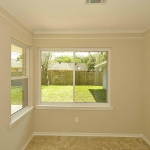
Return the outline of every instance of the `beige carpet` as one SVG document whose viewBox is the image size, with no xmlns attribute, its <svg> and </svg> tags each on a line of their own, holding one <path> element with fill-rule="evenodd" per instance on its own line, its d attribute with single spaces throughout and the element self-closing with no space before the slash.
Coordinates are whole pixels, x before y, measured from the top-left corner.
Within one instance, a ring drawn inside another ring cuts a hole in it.
<svg viewBox="0 0 150 150">
<path fill-rule="evenodd" d="M 121 137 L 123 138 L 115 137 L 80 137 L 72 136 L 74 137 L 68 136 L 69 137 L 63 136 L 34 136 L 28 145 L 25 150 L 150 150 L 150 146 L 141 138 L 131 138 Z"/>
</svg>

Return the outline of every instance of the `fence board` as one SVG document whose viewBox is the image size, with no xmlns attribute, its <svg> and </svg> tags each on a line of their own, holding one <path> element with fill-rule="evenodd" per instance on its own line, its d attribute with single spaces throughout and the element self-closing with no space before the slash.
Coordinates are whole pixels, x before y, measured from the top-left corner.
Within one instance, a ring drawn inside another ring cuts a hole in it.
<svg viewBox="0 0 150 150">
<path fill-rule="evenodd" d="M 76 71 L 75 74 L 75 84 L 78 85 L 97 85 L 101 86 L 102 84 L 102 72 L 94 72 L 80 71 Z M 50 85 L 72 85 L 73 83 L 73 71 L 54 71 L 50 70 L 49 69 L 48 74 Z M 41 77 L 42 85 L 45 85 L 46 83 L 46 81 L 43 75 L 41 73 Z"/>
</svg>

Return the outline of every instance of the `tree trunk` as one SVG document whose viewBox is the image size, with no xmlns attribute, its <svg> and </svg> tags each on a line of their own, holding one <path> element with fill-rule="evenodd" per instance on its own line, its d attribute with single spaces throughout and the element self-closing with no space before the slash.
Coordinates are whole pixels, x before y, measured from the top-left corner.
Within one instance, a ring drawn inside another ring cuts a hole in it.
<svg viewBox="0 0 150 150">
<path fill-rule="evenodd" d="M 46 86 L 49 86 L 49 78 L 48 73 L 45 78 L 46 80 Z"/>
</svg>

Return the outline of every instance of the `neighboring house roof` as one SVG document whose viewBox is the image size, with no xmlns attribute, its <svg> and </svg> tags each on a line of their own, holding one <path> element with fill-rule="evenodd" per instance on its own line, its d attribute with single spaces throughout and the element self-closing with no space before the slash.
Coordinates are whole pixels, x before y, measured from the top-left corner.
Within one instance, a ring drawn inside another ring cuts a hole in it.
<svg viewBox="0 0 150 150">
<path fill-rule="evenodd" d="M 95 68 L 104 67 L 105 65 L 106 67 L 107 61 L 103 61 L 102 63 L 95 65 Z"/>
<path fill-rule="evenodd" d="M 15 60 L 17 59 L 11 59 L 11 67 L 14 68 L 22 68 L 22 62 L 20 61 Z"/>
<path fill-rule="evenodd" d="M 69 71 L 73 70 L 73 63 L 57 63 L 55 64 L 51 67 L 47 70 L 71 70 Z M 75 66 L 75 70 L 82 71 L 88 71 L 87 65 L 84 63 L 77 63 Z"/>
</svg>

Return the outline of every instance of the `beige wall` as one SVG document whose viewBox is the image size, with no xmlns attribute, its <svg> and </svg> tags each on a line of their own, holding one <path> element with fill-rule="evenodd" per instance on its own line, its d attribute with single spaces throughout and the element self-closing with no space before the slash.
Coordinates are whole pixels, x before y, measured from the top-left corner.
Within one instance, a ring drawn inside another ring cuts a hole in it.
<svg viewBox="0 0 150 150">
<path fill-rule="evenodd" d="M 33 33 L 26 28 L 1 8 L 0 9 L 0 52 L 1 50 L 0 59 L 0 70 L 2 70 L 0 74 L 0 103 L 1 101 L 0 110 L 0 149 L 9 150 L 19 150 L 27 140 L 33 132 L 59 132 L 82 133 L 116 133 L 139 134 L 143 133 L 150 141 L 150 108 L 150 91 L 149 93 L 150 85 L 150 71 L 149 67 L 150 61 L 150 42 L 149 30 L 144 34 L 78 34 L 70 35 L 72 34 L 63 35 L 65 34 L 43 35 L 34 35 L 34 56 L 32 51 L 33 43 Z M 30 97 L 30 105 L 32 105 L 32 101 L 34 98 L 34 105 L 38 104 L 39 93 L 38 89 L 39 83 L 39 75 L 38 71 L 39 67 L 38 52 L 38 47 L 53 48 L 70 48 L 111 47 L 110 73 L 110 85 L 111 93 L 110 91 L 111 104 L 114 108 L 114 110 L 105 111 L 103 110 L 79 110 L 51 109 L 45 110 L 36 109 L 34 112 L 30 113 L 11 129 L 9 128 L 11 119 L 10 112 L 10 48 L 11 38 L 14 38 L 30 46 L 30 89 L 29 93 Z M 79 123 L 74 122 L 75 117 L 79 117 Z M 143 39 L 143 35 L 148 37 Z M 31 84 L 33 80 L 35 84 Z M 34 57 L 34 64 L 33 61 L 33 55 Z M 34 77 L 33 74 L 33 68 L 34 70 Z M 33 90 L 33 85 L 34 87 L 34 93 Z"/>
<path fill-rule="evenodd" d="M 145 35 L 148 36 L 144 39 L 144 43 L 145 51 L 143 52 L 144 58 L 144 68 L 145 72 L 143 73 L 145 73 L 144 84 L 144 134 L 150 141 L 150 36 L 150 32 L 146 32 L 149 33 L 149 34 Z"/>
<path fill-rule="evenodd" d="M 107 111 L 101 110 L 70 110 L 54 109 L 44 110 L 36 109 L 34 112 L 34 132 L 60 132 L 83 133 L 120 133 L 135 134 L 139 134 L 143 132 L 143 93 L 142 89 L 143 83 L 140 81 L 143 77 L 143 58 L 140 57 L 143 55 L 143 42 L 142 35 L 136 35 L 140 37 L 135 38 L 135 34 L 128 36 L 128 34 L 121 35 L 117 34 L 113 35 L 100 35 L 95 35 L 87 35 L 40 35 L 35 35 L 34 46 L 34 57 L 35 55 L 34 64 L 34 96 L 35 104 L 37 104 L 38 96 L 38 83 L 39 79 L 38 72 L 38 49 L 36 49 L 40 47 L 61 48 L 72 48 L 109 47 L 111 48 L 110 73 L 111 80 L 109 81 L 110 85 L 111 93 L 110 91 L 111 104 L 114 108 L 114 110 Z M 74 121 L 75 117 L 79 117 L 79 123 L 76 124 Z"/>
<path fill-rule="evenodd" d="M 10 59 L 11 55 L 11 39 L 12 37 L 19 40 L 28 45 L 31 46 L 30 53 L 30 62 L 31 61 L 33 56 L 32 51 L 33 42 L 32 33 L 31 35 L 25 27 L 24 28 L 16 21 L 2 9 L 0 7 L 0 71 L 1 69 L 0 76 L 0 149 L 3 150 L 20 150 L 21 148 L 33 132 L 33 113 L 30 113 L 11 129 L 10 130 L 11 114 L 11 107 L 10 109 L 11 103 L 10 97 L 11 73 L 11 63 Z M 33 86 L 32 81 L 33 75 L 32 77 L 33 69 L 31 64 L 30 66 L 30 73 L 31 71 L 30 78 L 30 92 L 29 90 L 30 95 L 30 99 L 34 98 L 33 97 L 33 93 L 32 90 Z M 32 105 L 32 102 L 29 104 Z"/>
</svg>

